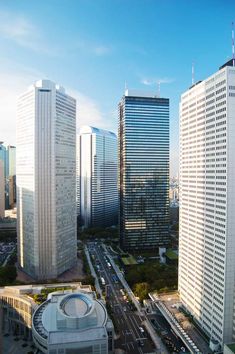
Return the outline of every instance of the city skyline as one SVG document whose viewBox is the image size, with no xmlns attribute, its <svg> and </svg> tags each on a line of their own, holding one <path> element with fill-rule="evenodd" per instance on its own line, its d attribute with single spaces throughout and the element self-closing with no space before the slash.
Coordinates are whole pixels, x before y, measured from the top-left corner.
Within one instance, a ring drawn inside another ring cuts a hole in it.
<svg viewBox="0 0 235 354">
<path fill-rule="evenodd" d="M 0 116 L 3 129 L 1 139 L 8 144 L 15 144 L 15 125 L 16 97 L 31 83 L 42 77 L 63 83 L 78 102 L 79 126 L 86 124 L 117 132 L 117 105 L 119 98 L 124 92 L 125 82 L 128 88 L 147 88 L 158 90 L 158 82 L 161 81 L 161 97 L 170 97 L 171 103 L 170 111 L 171 149 L 171 175 L 176 175 L 178 168 L 178 104 L 180 93 L 186 90 L 191 84 L 191 65 L 195 62 L 195 81 L 206 78 L 223 62 L 231 55 L 231 23 L 233 19 L 231 14 L 235 13 L 235 5 L 233 1 L 226 1 L 226 7 L 221 1 L 192 2 L 189 7 L 186 1 L 148 1 L 148 5 L 143 1 L 137 1 L 133 8 L 130 1 L 131 12 L 126 11 L 126 3 L 118 1 L 71 1 L 69 8 L 63 0 L 59 4 L 53 0 L 43 4 L 17 1 L 6 4 L 0 4 L 0 42 L 2 50 L 0 80 L 1 93 L 0 98 Z M 45 17 L 50 14 L 51 21 L 45 21 Z M 55 59 L 59 59 L 55 66 Z M 128 25 L 129 31 L 125 31 Z"/>
</svg>

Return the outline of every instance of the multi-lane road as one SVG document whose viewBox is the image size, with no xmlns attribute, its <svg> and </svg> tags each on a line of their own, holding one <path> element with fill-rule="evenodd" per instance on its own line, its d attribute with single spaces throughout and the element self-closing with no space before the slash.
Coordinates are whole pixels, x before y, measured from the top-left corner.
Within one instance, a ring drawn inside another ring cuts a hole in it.
<svg viewBox="0 0 235 354">
<path fill-rule="evenodd" d="M 134 354 L 141 353 L 155 353 L 155 348 L 143 324 L 143 322 L 146 318 L 136 312 L 132 304 L 129 300 L 123 287 L 110 263 L 106 253 L 101 244 L 94 242 L 90 242 L 88 245 L 88 249 L 99 277 L 101 285 L 106 294 L 106 300 L 111 310 L 116 327 L 118 335 L 115 341 L 115 348 L 120 348 L 126 353 Z"/>
</svg>

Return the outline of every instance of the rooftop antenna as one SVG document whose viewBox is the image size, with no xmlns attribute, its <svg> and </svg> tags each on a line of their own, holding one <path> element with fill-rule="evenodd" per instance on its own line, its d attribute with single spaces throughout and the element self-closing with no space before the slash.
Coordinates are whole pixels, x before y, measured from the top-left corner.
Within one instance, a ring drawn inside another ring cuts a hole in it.
<svg viewBox="0 0 235 354">
<path fill-rule="evenodd" d="M 192 85 L 194 85 L 195 81 L 195 75 L 194 66 L 194 62 L 192 62 Z"/>
<path fill-rule="evenodd" d="M 235 62 L 234 49 L 234 22 L 232 22 L 232 62 L 233 68 L 235 66 Z"/>
<path fill-rule="evenodd" d="M 158 96 L 160 97 L 161 81 L 159 79 L 158 84 Z"/>
</svg>

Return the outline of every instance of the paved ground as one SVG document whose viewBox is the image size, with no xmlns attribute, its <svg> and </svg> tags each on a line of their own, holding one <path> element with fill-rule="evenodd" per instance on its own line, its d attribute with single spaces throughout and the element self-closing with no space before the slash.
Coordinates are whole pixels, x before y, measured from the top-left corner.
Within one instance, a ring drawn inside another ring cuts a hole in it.
<svg viewBox="0 0 235 354">
<path fill-rule="evenodd" d="M 85 278 L 85 275 L 82 269 L 83 265 L 82 260 L 78 258 L 76 266 L 69 270 L 65 272 L 58 277 L 57 278 L 58 281 L 74 281 L 78 279 L 80 280 L 81 279 Z"/>
<path fill-rule="evenodd" d="M 174 351 L 176 353 L 183 353 L 182 349 L 180 348 L 184 348 L 186 354 L 187 350 L 184 344 L 179 337 L 175 334 L 170 325 L 163 316 L 160 312 L 160 311 L 156 309 L 156 313 L 147 315 L 147 316 L 151 323 L 153 323 L 156 330 L 161 333 L 163 337 L 163 341 L 167 344 L 170 351 Z"/>
<path fill-rule="evenodd" d="M 159 300 L 166 306 L 169 311 L 177 320 L 180 324 L 181 326 L 201 351 L 203 353 L 210 354 L 212 353 L 206 340 L 193 324 L 193 323 L 189 321 L 187 317 L 183 314 L 183 312 L 178 309 L 179 305 L 181 305 L 179 298 L 179 296 L 177 292 L 173 292 L 175 293 L 171 293 L 158 295 Z"/>
<path fill-rule="evenodd" d="M 143 322 L 145 320 L 144 316 L 140 316 L 137 312 L 132 311 L 130 303 L 124 294 L 123 287 L 110 263 L 108 258 L 104 251 L 102 246 L 96 243 L 89 243 L 88 247 L 98 270 L 100 278 L 103 277 L 103 289 L 106 293 L 106 299 L 112 310 L 113 315 L 118 332 L 118 336 L 115 341 L 116 352 L 122 352 L 130 354 L 156 353 L 155 348 L 144 327 Z"/>
<path fill-rule="evenodd" d="M 3 354 L 27 354 L 30 352 L 36 353 L 36 350 L 30 346 L 33 345 L 33 342 L 27 342 L 22 339 L 22 337 L 18 336 L 17 337 L 15 336 L 9 335 L 11 336 L 3 336 Z M 17 340 L 14 339 L 17 338 Z M 23 348 L 22 346 L 23 344 Z"/>
<path fill-rule="evenodd" d="M 58 282 L 76 281 L 81 280 L 86 277 L 82 269 L 83 267 L 82 260 L 78 258 L 76 266 L 69 270 L 61 274 L 57 279 Z M 22 281 L 23 282 L 27 284 L 31 284 L 35 282 L 33 278 L 32 278 L 21 270 L 19 269 L 17 269 L 17 276 L 16 280 Z"/>
</svg>

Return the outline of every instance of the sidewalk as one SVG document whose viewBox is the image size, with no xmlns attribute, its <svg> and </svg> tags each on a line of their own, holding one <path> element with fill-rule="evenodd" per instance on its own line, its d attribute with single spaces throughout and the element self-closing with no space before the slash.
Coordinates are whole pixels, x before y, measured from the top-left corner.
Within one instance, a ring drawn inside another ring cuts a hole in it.
<svg viewBox="0 0 235 354">
<path fill-rule="evenodd" d="M 143 323 L 151 338 L 156 348 L 156 353 L 161 354 L 169 354 L 169 352 L 163 343 L 161 339 L 155 332 L 141 307 L 140 303 L 139 302 L 136 298 L 129 285 L 126 281 L 124 277 L 119 268 L 113 260 L 109 253 L 107 246 L 103 245 L 111 264 L 123 286 L 131 299 L 135 305 L 138 311 L 139 316 L 144 317 L 144 319 Z"/>
<path fill-rule="evenodd" d="M 86 245 L 85 245 L 84 249 L 87 259 L 91 272 L 91 274 L 95 279 L 95 287 L 97 291 L 100 295 L 101 299 L 102 297 L 102 292 L 98 279 L 97 275 L 94 269 L 93 265 L 91 261 L 89 252 Z"/>
<path fill-rule="evenodd" d="M 136 298 L 127 282 L 126 281 L 124 277 L 119 268 L 113 260 L 108 251 L 107 247 L 104 244 L 103 247 L 105 247 L 105 251 L 107 252 L 107 255 L 110 261 L 110 262 L 114 269 L 120 281 L 131 299 L 135 305 L 139 313 L 139 315 L 141 315 L 143 314 L 140 303 L 139 302 Z"/>
<path fill-rule="evenodd" d="M 157 353 L 162 354 L 168 354 L 169 352 L 163 343 L 160 337 L 157 336 L 148 319 L 147 318 L 144 322 L 143 320 L 143 324 L 147 330 L 156 348 L 158 348 L 160 349 L 157 349 Z"/>
</svg>

